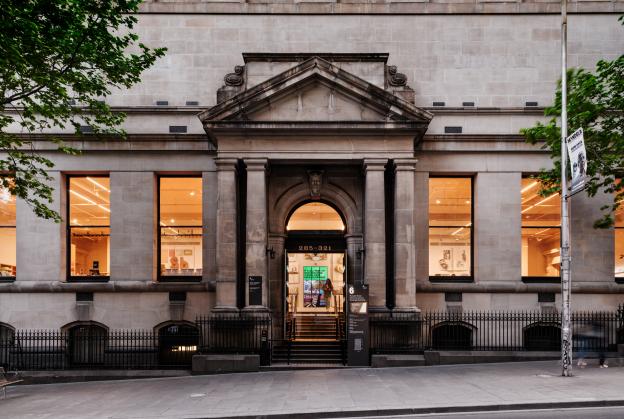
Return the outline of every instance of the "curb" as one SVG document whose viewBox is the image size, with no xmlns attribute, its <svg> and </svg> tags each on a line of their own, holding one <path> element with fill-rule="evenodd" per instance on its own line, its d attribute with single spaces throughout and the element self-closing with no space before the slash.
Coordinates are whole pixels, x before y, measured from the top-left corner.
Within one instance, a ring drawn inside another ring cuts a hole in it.
<svg viewBox="0 0 624 419">
<path fill-rule="evenodd" d="M 554 409 L 588 408 L 595 407 L 613 407 L 624 406 L 624 399 L 620 400 L 603 400 L 560 402 L 544 402 L 466 406 L 431 407 L 413 408 L 400 408 L 356 410 L 328 412 L 288 413 L 267 414 L 224 416 L 217 417 L 220 419 L 289 419 L 293 418 L 302 419 L 327 418 L 352 418 L 372 416 L 389 416 L 435 414 L 452 413 L 469 413 L 523 410 Z M 215 419 L 215 417 L 188 417 L 185 419 Z"/>
</svg>

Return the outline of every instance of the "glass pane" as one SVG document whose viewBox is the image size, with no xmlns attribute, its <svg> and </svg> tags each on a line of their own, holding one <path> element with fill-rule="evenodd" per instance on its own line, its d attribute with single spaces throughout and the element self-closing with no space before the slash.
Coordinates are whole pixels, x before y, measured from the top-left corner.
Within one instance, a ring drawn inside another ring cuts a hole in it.
<svg viewBox="0 0 624 419">
<path fill-rule="evenodd" d="M 534 179 L 522 178 L 521 203 L 522 226 L 560 226 L 560 197 L 559 193 L 544 197 L 538 194 L 540 187 L 540 182 Z"/>
<path fill-rule="evenodd" d="M 344 230 L 344 225 L 341 216 L 330 206 L 323 203 L 315 202 L 303 205 L 296 209 L 288 221 L 287 230 Z"/>
<path fill-rule="evenodd" d="M 472 205 L 471 200 L 471 189 L 472 183 L 470 178 L 429 178 L 429 226 L 470 226 Z"/>
<path fill-rule="evenodd" d="M 16 226 L 16 200 L 14 196 L 12 196 L 8 189 L 0 185 L 0 226 Z"/>
<path fill-rule="evenodd" d="M 202 226 L 202 179 L 197 177 L 191 178 L 160 178 L 160 225 L 164 227 L 171 226 Z"/>
<path fill-rule="evenodd" d="M 429 227 L 429 276 L 471 276 L 471 253 L 470 249 L 471 243 L 471 230 L 469 227 L 447 228 L 441 228 Z"/>
<path fill-rule="evenodd" d="M 161 227 L 161 266 L 160 268 L 162 276 L 202 276 L 202 228 Z"/>
<path fill-rule="evenodd" d="M 618 202 L 620 202 L 620 206 L 616 212 L 615 213 L 615 226 L 618 227 L 624 227 L 624 197 L 622 197 L 622 199 Z M 617 182 L 618 184 L 623 180 L 619 179 L 618 178 Z"/>
<path fill-rule="evenodd" d="M 624 278 L 624 228 L 616 228 L 615 231 L 615 276 L 620 278 Z"/>
<path fill-rule="evenodd" d="M 522 268 L 522 276 L 547 276 L 558 277 L 560 268 L 560 228 L 522 228 L 522 256 L 521 260 Z"/>
<path fill-rule="evenodd" d="M 75 226 L 106 226 L 110 225 L 110 181 L 108 177 L 71 177 L 69 185 L 70 225 Z"/>
<path fill-rule="evenodd" d="M 0 279 L 3 277 L 15 277 L 16 273 L 16 228 L 0 228 Z"/>
<path fill-rule="evenodd" d="M 71 252 L 70 256 L 71 268 L 71 276 L 106 276 L 110 275 L 110 228 L 99 227 L 89 228 L 83 228 L 71 227 Z"/>
</svg>

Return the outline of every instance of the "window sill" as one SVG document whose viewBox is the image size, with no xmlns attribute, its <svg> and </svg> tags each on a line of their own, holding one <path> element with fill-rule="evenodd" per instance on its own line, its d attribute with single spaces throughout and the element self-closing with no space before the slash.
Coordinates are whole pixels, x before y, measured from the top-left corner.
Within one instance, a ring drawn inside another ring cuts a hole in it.
<svg viewBox="0 0 624 419">
<path fill-rule="evenodd" d="M 163 276 L 165 277 L 160 277 L 158 278 L 158 282 L 165 283 L 182 283 L 180 282 L 189 283 L 197 283 L 202 281 L 202 276 L 169 276 L 171 277 Z"/>
<path fill-rule="evenodd" d="M 615 282 L 618 284 L 624 284 L 624 277 L 615 277 Z"/>
<path fill-rule="evenodd" d="M 109 276 L 86 276 L 84 277 L 69 277 L 67 280 L 68 283 L 103 283 L 111 281 Z"/>
<path fill-rule="evenodd" d="M 474 283 L 474 281 L 473 277 L 455 276 L 456 277 L 448 276 L 430 276 L 429 281 L 433 283 Z"/>
<path fill-rule="evenodd" d="M 522 278 L 522 282 L 528 284 L 559 284 L 561 283 L 561 279 L 560 277 L 538 276 L 523 276 Z"/>
</svg>

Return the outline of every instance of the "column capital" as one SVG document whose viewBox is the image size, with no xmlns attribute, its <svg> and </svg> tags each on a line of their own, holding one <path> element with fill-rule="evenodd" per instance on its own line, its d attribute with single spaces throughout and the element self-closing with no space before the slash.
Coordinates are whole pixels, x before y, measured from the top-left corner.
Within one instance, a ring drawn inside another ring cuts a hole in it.
<svg viewBox="0 0 624 419">
<path fill-rule="evenodd" d="M 365 171 L 384 171 L 386 165 L 388 161 L 388 159 L 381 159 L 378 158 L 374 159 L 364 159 L 363 162 L 363 166 Z"/>
<path fill-rule="evenodd" d="M 250 159 L 244 159 L 244 161 L 247 171 L 266 171 L 266 170 L 268 166 L 268 159 L 264 158 L 252 158 Z"/>
<path fill-rule="evenodd" d="M 217 171 L 232 171 L 236 170 L 237 160 L 232 158 L 218 158 L 214 160 L 217 168 Z"/>
<path fill-rule="evenodd" d="M 414 171 L 415 169 L 416 164 L 418 160 L 414 158 L 411 158 L 407 159 L 398 159 L 394 160 L 395 167 L 395 171 Z"/>
</svg>

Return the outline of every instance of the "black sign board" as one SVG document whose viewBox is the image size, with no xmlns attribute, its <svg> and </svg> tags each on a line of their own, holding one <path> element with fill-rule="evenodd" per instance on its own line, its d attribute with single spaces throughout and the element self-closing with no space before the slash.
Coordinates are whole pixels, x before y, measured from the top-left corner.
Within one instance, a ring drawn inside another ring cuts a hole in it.
<svg viewBox="0 0 624 419">
<path fill-rule="evenodd" d="M 262 298 L 262 276 L 248 276 L 249 305 L 263 305 Z"/>
<path fill-rule="evenodd" d="M 366 366 L 370 365 L 369 354 L 369 331 L 368 302 L 369 294 L 368 285 L 358 283 L 356 284 L 347 286 L 347 294 L 348 308 L 347 321 L 348 353 L 348 366 Z"/>
</svg>

